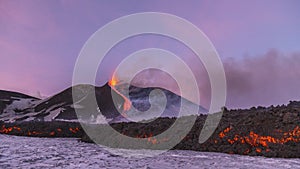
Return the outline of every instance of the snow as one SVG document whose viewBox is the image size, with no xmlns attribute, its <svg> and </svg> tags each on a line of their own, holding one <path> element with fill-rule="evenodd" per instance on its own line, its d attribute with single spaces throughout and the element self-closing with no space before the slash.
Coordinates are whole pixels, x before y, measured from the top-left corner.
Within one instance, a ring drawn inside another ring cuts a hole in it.
<svg viewBox="0 0 300 169">
<path fill-rule="evenodd" d="M 91 117 L 90 123 L 101 123 L 106 123 L 106 121 L 117 123 L 118 122 L 125 122 L 134 121 L 136 122 L 146 120 L 151 120 L 155 119 L 159 117 L 176 117 L 179 115 L 177 113 L 181 102 L 182 104 L 182 113 L 178 116 L 186 116 L 200 113 L 205 114 L 205 109 L 183 98 L 180 103 L 179 97 L 174 97 L 176 96 L 171 94 L 165 95 L 164 93 L 154 92 L 152 91 L 149 96 L 143 93 L 138 97 L 132 98 L 132 102 L 141 107 L 147 105 L 150 100 L 151 108 L 146 111 L 141 112 L 141 111 L 136 110 L 132 105 L 131 109 L 125 112 L 119 112 L 123 115 L 127 117 L 127 119 L 122 116 L 115 117 L 112 121 L 108 119 L 103 119 L 103 117 Z M 93 87 L 89 85 L 79 85 L 75 87 L 82 96 L 75 103 L 71 104 L 65 102 L 61 102 L 50 106 L 50 101 L 55 96 L 47 98 L 43 100 L 38 100 L 30 98 L 19 98 L 11 97 L 15 100 L 6 107 L 2 114 L 0 114 L 0 121 L 13 122 L 17 120 L 27 121 L 39 120 L 43 117 L 45 121 L 52 121 L 64 110 L 69 108 L 82 109 L 86 107 L 82 102 L 86 100 L 89 92 L 91 92 Z M 35 112 L 35 106 L 45 103 L 43 104 L 44 109 L 38 112 Z M 75 119 L 60 119 L 60 121 L 74 121 L 79 121 Z M 170 101 L 167 106 L 165 103 L 167 101 L 166 97 Z M 199 107 L 199 112 L 195 109 Z M 40 115 L 38 120 L 37 117 L 37 115 Z M 93 112 L 90 114 L 94 114 L 97 112 Z M 85 121 L 84 123 L 88 123 L 90 122 Z"/>
<path fill-rule="evenodd" d="M 75 139 L 65 138 L 43 138 L 21 137 L 4 135 L 0 135 L 0 168 L 66 168 L 64 169 L 73 168 L 147 168 L 164 168 L 168 169 L 181 168 L 189 168 L 193 169 L 204 168 L 229 168 L 233 169 L 238 168 L 300 168 L 300 159 L 290 159 L 270 158 L 233 155 L 218 153 L 216 153 L 171 150 L 157 156 L 144 158 L 128 157 L 124 157 L 113 154 L 105 149 L 106 148 L 97 145 L 79 142 Z"/>
<path fill-rule="evenodd" d="M 14 122 L 16 119 L 21 118 L 27 116 L 35 115 L 37 113 L 30 113 L 23 115 L 25 114 L 22 114 L 24 109 L 30 108 L 31 107 L 35 105 L 35 99 L 31 99 L 25 98 L 26 99 L 21 98 L 17 98 L 11 97 L 14 99 L 16 99 L 4 109 L 2 114 L 0 115 L 0 119 L 4 121 Z"/>
<path fill-rule="evenodd" d="M 50 114 L 44 117 L 44 121 L 51 121 L 55 119 L 60 113 L 62 111 L 66 109 L 62 108 L 59 108 L 55 107 L 56 109 L 52 111 L 50 111 Z"/>
<path fill-rule="evenodd" d="M 85 106 L 81 105 L 75 103 L 73 104 L 69 107 L 76 109 L 83 109 L 84 107 Z"/>
<path fill-rule="evenodd" d="M 35 100 L 32 99 L 18 99 L 20 100 L 15 100 L 5 108 L 3 112 L 6 113 L 15 113 L 15 110 L 23 110 L 33 105 L 33 101 Z"/>
</svg>

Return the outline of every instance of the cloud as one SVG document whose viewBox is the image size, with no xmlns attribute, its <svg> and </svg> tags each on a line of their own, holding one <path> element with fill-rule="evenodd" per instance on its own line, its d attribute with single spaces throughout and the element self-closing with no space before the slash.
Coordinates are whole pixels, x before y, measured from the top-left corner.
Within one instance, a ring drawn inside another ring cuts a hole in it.
<svg viewBox="0 0 300 169">
<path fill-rule="evenodd" d="M 300 53 L 284 54 L 274 49 L 272 49 L 263 55 L 254 57 L 245 57 L 241 59 L 225 59 L 224 64 L 228 86 L 228 96 L 227 103 L 229 107 L 247 107 L 261 105 L 281 104 L 286 103 L 290 100 L 300 100 L 300 92 L 299 88 L 300 84 Z"/>
</svg>

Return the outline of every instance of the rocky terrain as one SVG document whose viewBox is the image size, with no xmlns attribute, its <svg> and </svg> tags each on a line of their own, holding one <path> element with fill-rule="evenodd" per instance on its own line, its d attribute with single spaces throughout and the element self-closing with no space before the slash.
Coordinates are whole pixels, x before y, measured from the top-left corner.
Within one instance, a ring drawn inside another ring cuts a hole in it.
<svg viewBox="0 0 300 169">
<path fill-rule="evenodd" d="M 45 99 L 39 99 L 19 93 L 0 90 L 0 121 L 8 122 L 29 121 L 59 121 L 74 122 L 97 123 L 103 123 L 104 119 L 111 123 L 129 121 L 120 114 L 123 112 L 125 99 L 120 95 L 121 93 L 112 88 L 108 83 L 100 87 L 96 87 L 91 85 L 79 85 L 65 89 L 57 94 Z M 198 107 L 199 111 L 196 114 L 206 113 L 208 111 L 202 107 L 191 102 L 165 89 L 159 88 L 143 88 L 132 86 L 130 86 L 130 101 L 132 105 L 126 112 L 127 116 L 140 116 L 139 120 L 154 118 L 156 116 L 148 116 L 156 113 L 158 111 L 163 109 L 161 117 L 177 117 L 181 103 L 181 102 L 185 102 L 184 112 L 189 115 L 191 107 L 192 108 Z M 155 95 L 151 102 L 154 106 L 155 109 L 151 110 L 153 112 L 143 112 L 150 108 L 149 93 L 155 89 L 160 89 L 164 94 Z M 167 100 L 166 107 L 162 107 L 161 102 L 165 99 Z M 98 105 L 90 104 L 95 96 Z M 114 96 L 115 102 L 114 104 L 112 96 Z M 137 115 L 135 110 L 140 111 Z"/>
<path fill-rule="evenodd" d="M 72 88 L 68 88 L 57 94 L 48 98 L 42 100 L 28 96 L 18 93 L 11 92 L 5 91 L 0 91 L 0 121 L 8 122 L 29 121 L 78 121 L 78 117 L 82 120 L 86 120 L 93 121 L 99 113 L 97 109 L 99 108 L 104 116 L 109 119 L 115 117 L 119 115 L 118 111 L 112 101 L 112 94 L 116 96 L 116 103 L 122 105 L 123 101 L 122 97 L 118 96 L 113 90 L 112 92 L 110 88 L 107 84 L 101 87 L 95 87 L 91 85 L 77 85 Z M 98 103 L 99 107 L 93 107 L 89 106 L 89 101 L 95 96 Z M 76 109 L 81 113 L 76 114 L 74 109 Z M 95 89 L 95 93 L 92 92 L 92 89 Z"/>
<path fill-rule="evenodd" d="M 8 112 L 9 111 L 14 111 L 17 113 L 21 112 L 29 106 L 31 102 L 32 102 L 40 100 L 40 99 L 34 97 L 19 93 L 15 92 L 7 91 L 0 90 L 0 113 L 1 117 L 4 117 L 4 114 Z M 9 106 L 13 104 L 15 105 L 13 106 Z"/>
<path fill-rule="evenodd" d="M 265 108 L 263 107 L 253 108 L 245 110 L 225 110 L 221 121 L 217 129 L 209 140 L 202 144 L 199 143 L 199 134 L 203 126 L 205 120 L 207 116 L 205 115 L 198 116 L 196 121 L 192 129 L 188 135 L 184 136 L 182 141 L 174 147 L 174 149 L 229 153 L 231 154 L 256 155 L 270 157 L 299 158 L 300 154 L 300 102 L 291 102 L 286 106 L 284 105 L 275 107 L 273 106 Z M 148 138 L 141 141 L 140 146 L 137 141 L 132 148 L 140 147 L 145 147 L 152 149 L 160 149 L 164 147 L 163 145 L 168 143 L 168 141 L 177 137 L 180 130 L 174 132 L 175 134 L 171 135 L 167 138 L 162 138 L 154 137 L 164 131 L 174 123 L 175 119 L 161 118 L 152 122 L 144 124 L 142 123 L 127 123 L 112 124 L 111 126 L 122 134 L 137 138 Z M 111 142 L 113 135 L 98 133 L 99 137 L 105 135 L 107 142 L 103 141 L 101 143 L 111 146 L 122 147 L 128 147 L 128 143 L 123 141 L 115 140 L 115 144 Z M 105 126 L 93 126 L 99 131 L 103 131 L 102 127 L 107 127 Z M 83 136 L 83 141 L 92 142 L 87 136 Z M 182 123 L 188 122 L 188 117 L 183 118 Z"/>
<path fill-rule="evenodd" d="M 287 105 L 264 107 L 255 107 L 248 109 L 241 109 L 231 110 L 223 109 L 223 116 L 217 128 L 212 136 L 205 143 L 199 144 L 199 134 L 208 115 L 202 114 L 189 115 L 177 118 L 175 116 L 182 99 L 169 91 L 163 90 L 166 95 L 167 101 L 167 105 L 162 117 L 153 120 L 147 119 L 137 122 L 123 121 L 124 117 L 119 113 L 118 109 L 122 109 L 124 98 L 117 93 L 111 92 L 111 88 L 107 85 L 95 88 L 97 101 L 102 112 L 105 118 L 101 120 L 113 121 L 110 125 L 101 123 L 95 119 L 99 114 L 96 107 L 92 109 L 88 106 L 89 100 L 93 95 L 91 91 L 92 86 L 86 85 L 81 85 L 74 87 L 78 97 L 72 100 L 72 88 L 67 89 L 58 94 L 43 100 L 17 93 L 1 91 L 0 102 L 2 112 L 0 112 L 0 133 L 20 136 L 43 137 L 73 137 L 80 138 L 85 142 L 96 142 L 110 147 L 139 149 L 143 148 L 150 149 L 166 149 L 172 140 L 180 140 L 173 149 L 229 153 L 232 154 L 255 155 L 271 157 L 300 158 L 300 102 L 292 101 Z M 149 110 L 149 93 L 155 88 L 141 88 L 133 87 L 131 90 L 130 100 L 135 108 L 141 111 Z M 83 126 L 78 122 L 78 118 L 73 109 L 80 109 L 83 114 L 89 121 L 85 121 Z M 141 138 L 134 142 L 129 142 L 126 140 L 119 140 L 117 136 L 120 133 L 135 138 Z M 158 134 L 165 133 L 176 121 L 181 127 L 172 130 L 172 132 L 167 134 L 162 137 Z M 186 136 L 182 131 L 189 124 L 194 117 L 196 120 Z M 112 94 L 117 94 L 120 106 L 116 108 L 112 102 Z M 157 96 L 150 103 L 155 104 L 160 101 L 161 96 Z M 87 135 L 83 129 L 93 131 L 93 135 Z M 103 132 L 111 127 L 118 132 Z M 184 100 L 188 105 L 195 106 L 193 103 Z M 188 106 L 184 110 L 188 112 Z"/>
<path fill-rule="evenodd" d="M 176 118 L 159 118 L 148 123 L 116 123 L 109 125 L 119 132 L 130 137 L 139 138 L 145 138 L 133 144 L 135 146 L 129 148 L 164 149 L 168 142 L 176 137 L 182 137 L 182 141 L 172 149 L 188 150 L 231 153 L 230 154 L 256 155 L 270 157 L 299 158 L 300 156 L 300 102 L 290 102 L 290 104 L 282 106 L 260 107 L 243 110 L 225 110 L 220 123 L 217 129 L 209 140 L 202 144 L 198 142 L 200 132 L 207 116 L 203 115 L 198 116 L 196 121 L 188 135 L 184 136 L 180 136 L 180 130 L 174 132 L 177 134 L 171 134 L 167 137 L 161 138 L 155 136 L 167 130 L 174 122 Z M 1 125 L 0 132 L 6 134 L 32 136 L 45 137 L 80 137 L 83 142 L 93 142 L 83 131 L 79 123 L 53 122 L 48 124 L 44 122 L 22 122 L 20 123 L 6 123 Z M 128 148 L 129 143 L 123 140 L 114 140 L 115 136 L 111 133 L 95 133 L 100 137 L 102 145 L 121 148 Z M 87 125 L 96 131 L 104 131 L 108 126 L 103 124 Z M 189 117 L 182 117 L 180 123 L 184 124 L 189 121 Z"/>
</svg>

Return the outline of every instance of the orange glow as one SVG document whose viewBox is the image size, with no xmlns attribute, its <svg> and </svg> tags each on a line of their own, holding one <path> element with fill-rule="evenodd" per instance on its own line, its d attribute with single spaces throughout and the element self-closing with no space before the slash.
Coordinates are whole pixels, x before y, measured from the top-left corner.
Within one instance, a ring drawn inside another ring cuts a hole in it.
<svg viewBox="0 0 300 169">
<path fill-rule="evenodd" d="M 55 131 L 47 132 L 31 131 L 26 131 L 26 134 L 24 135 L 31 136 L 35 136 L 48 135 L 53 136 L 57 134 L 58 133 L 62 132 L 62 129 L 60 128 L 58 128 L 56 129 L 57 133 Z M 23 133 L 21 128 L 16 126 L 10 127 L 6 127 L 5 125 L 1 125 L 3 126 L 0 126 L 0 134 L 8 134 L 12 132 L 15 133 Z M 81 130 L 77 127 L 74 128 L 69 128 L 69 131 L 73 133 L 74 134 L 75 134 Z"/>
<path fill-rule="evenodd" d="M 231 129 L 231 127 L 229 127 L 223 130 L 223 131 L 219 133 L 219 137 L 221 138 L 225 137 L 226 133 L 228 133 Z"/>
<path fill-rule="evenodd" d="M 126 98 L 123 105 L 123 110 L 126 111 L 130 110 L 131 106 L 131 101 L 130 103 L 129 99 Z"/>
<path fill-rule="evenodd" d="M 115 87 L 118 83 L 119 82 L 118 78 L 114 75 L 108 83 L 114 91 L 120 95 L 124 99 L 123 108 L 122 116 L 126 117 L 127 115 L 124 113 L 129 110 L 130 110 L 131 106 L 131 101 L 116 89 Z"/>
<path fill-rule="evenodd" d="M 21 131 L 21 128 L 15 126 L 13 127 L 8 127 L 6 128 L 4 124 L 0 130 L 0 133 L 4 133 L 7 134 L 14 130 Z"/>
<path fill-rule="evenodd" d="M 21 128 L 19 127 L 14 126 L 13 129 L 20 131 L 21 131 Z"/>
<path fill-rule="evenodd" d="M 113 76 L 111 80 L 109 81 L 109 85 L 112 87 L 116 86 L 116 85 L 118 82 L 118 80 L 116 76 Z"/>
<path fill-rule="evenodd" d="M 237 134 L 232 138 L 227 139 L 228 143 L 232 144 L 236 143 L 247 144 L 253 147 L 256 147 L 255 152 L 259 153 L 263 152 L 261 148 L 258 148 L 261 146 L 266 148 L 265 151 L 268 152 L 270 151 L 269 146 L 270 142 L 272 144 L 284 144 L 288 142 L 293 142 L 297 143 L 300 142 L 300 127 L 296 126 L 292 131 L 284 132 L 281 131 L 283 130 L 278 130 L 274 131 L 277 133 L 281 133 L 282 137 L 278 138 L 277 138 L 270 136 L 262 136 L 252 131 L 249 132 L 249 135 L 243 136 L 237 135 Z M 226 136 L 226 132 L 227 133 L 231 130 L 230 126 L 219 133 L 219 138 L 222 139 Z M 249 151 L 246 151 L 245 154 L 249 153 Z M 215 140 L 216 144 L 217 140 Z"/>
<path fill-rule="evenodd" d="M 75 134 L 76 133 L 79 131 L 79 128 L 75 127 L 77 128 L 69 128 L 69 131 Z"/>
<path fill-rule="evenodd" d="M 262 151 L 260 148 L 256 148 L 256 152 L 261 153 Z"/>
</svg>

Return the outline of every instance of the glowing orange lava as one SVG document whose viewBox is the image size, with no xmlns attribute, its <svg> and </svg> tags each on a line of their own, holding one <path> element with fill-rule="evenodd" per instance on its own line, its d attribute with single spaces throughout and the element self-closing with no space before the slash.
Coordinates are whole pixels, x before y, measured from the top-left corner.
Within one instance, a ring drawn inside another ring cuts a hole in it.
<svg viewBox="0 0 300 169">
<path fill-rule="evenodd" d="M 78 127 L 74 128 L 69 128 L 69 131 L 75 134 L 76 133 L 80 130 L 79 129 Z"/>
<path fill-rule="evenodd" d="M 256 147 L 256 152 L 260 153 L 261 151 L 262 153 L 262 149 L 259 148 L 259 146 L 265 147 L 267 149 L 264 151 L 269 152 L 269 148 L 268 150 L 270 142 L 272 144 L 284 144 L 288 142 L 292 142 L 299 143 L 300 141 L 300 127 L 296 126 L 293 130 L 287 132 L 283 132 L 279 130 L 282 136 L 280 138 L 276 138 L 271 136 L 262 136 L 252 131 L 249 132 L 249 135 L 243 136 L 236 134 L 233 138 L 229 138 L 227 139 L 228 143 L 232 144 L 236 143 L 247 144 L 253 147 Z M 226 134 L 233 128 L 229 127 L 219 133 L 219 138 L 222 139 L 226 136 Z M 249 151 L 246 151 L 245 154 L 249 153 Z M 278 132 L 277 129 L 276 132 Z M 214 141 L 217 142 L 217 140 Z"/>
<path fill-rule="evenodd" d="M 223 129 L 225 130 L 219 133 L 219 137 L 221 138 L 225 137 L 226 133 L 227 133 L 233 128 L 229 127 L 225 129 Z"/>
<path fill-rule="evenodd" d="M 45 131 L 26 131 L 26 134 L 25 135 L 31 136 L 35 136 L 48 135 L 53 136 L 57 134 L 58 133 L 62 132 L 62 129 L 61 128 L 57 128 L 56 131 L 58 132 L 52 131 L 49 132 Z M 4 125 L 3 124 L 0 128 L 0 134 L 5 134 L 16 133 L 21 134 L 19 133 L 24 133 L 21 128 L 17 126 L 7 127 Z M 69 128 L 69 131 L 74 134 L 78 133 L 81 130 L 77 127 L 73 128 Z"/>
<path fill-rule="evenodd" d="M 108 82 L 111 87 L 117 86 L 116 85 L 118 82 L 118 78 L 117 80 L 116 76 L 113 76 L 111 80 Z"/>
<path fill-rule="evenodd" d="M 131 106 L 131 101 L 121 93 L 117 90 L 116 90 L 115 86 L 117 85 L 119 81 L 117 77 L 116 76 L 112 76 L 111 80 L 108 83 L 114 91 L 120 95 L 124 100 L 123 106 L 123 110 L 122 114 L 125 118 L 126 116 L 125 112 L 129 110 L 130 110 Z"/>
</svg>

